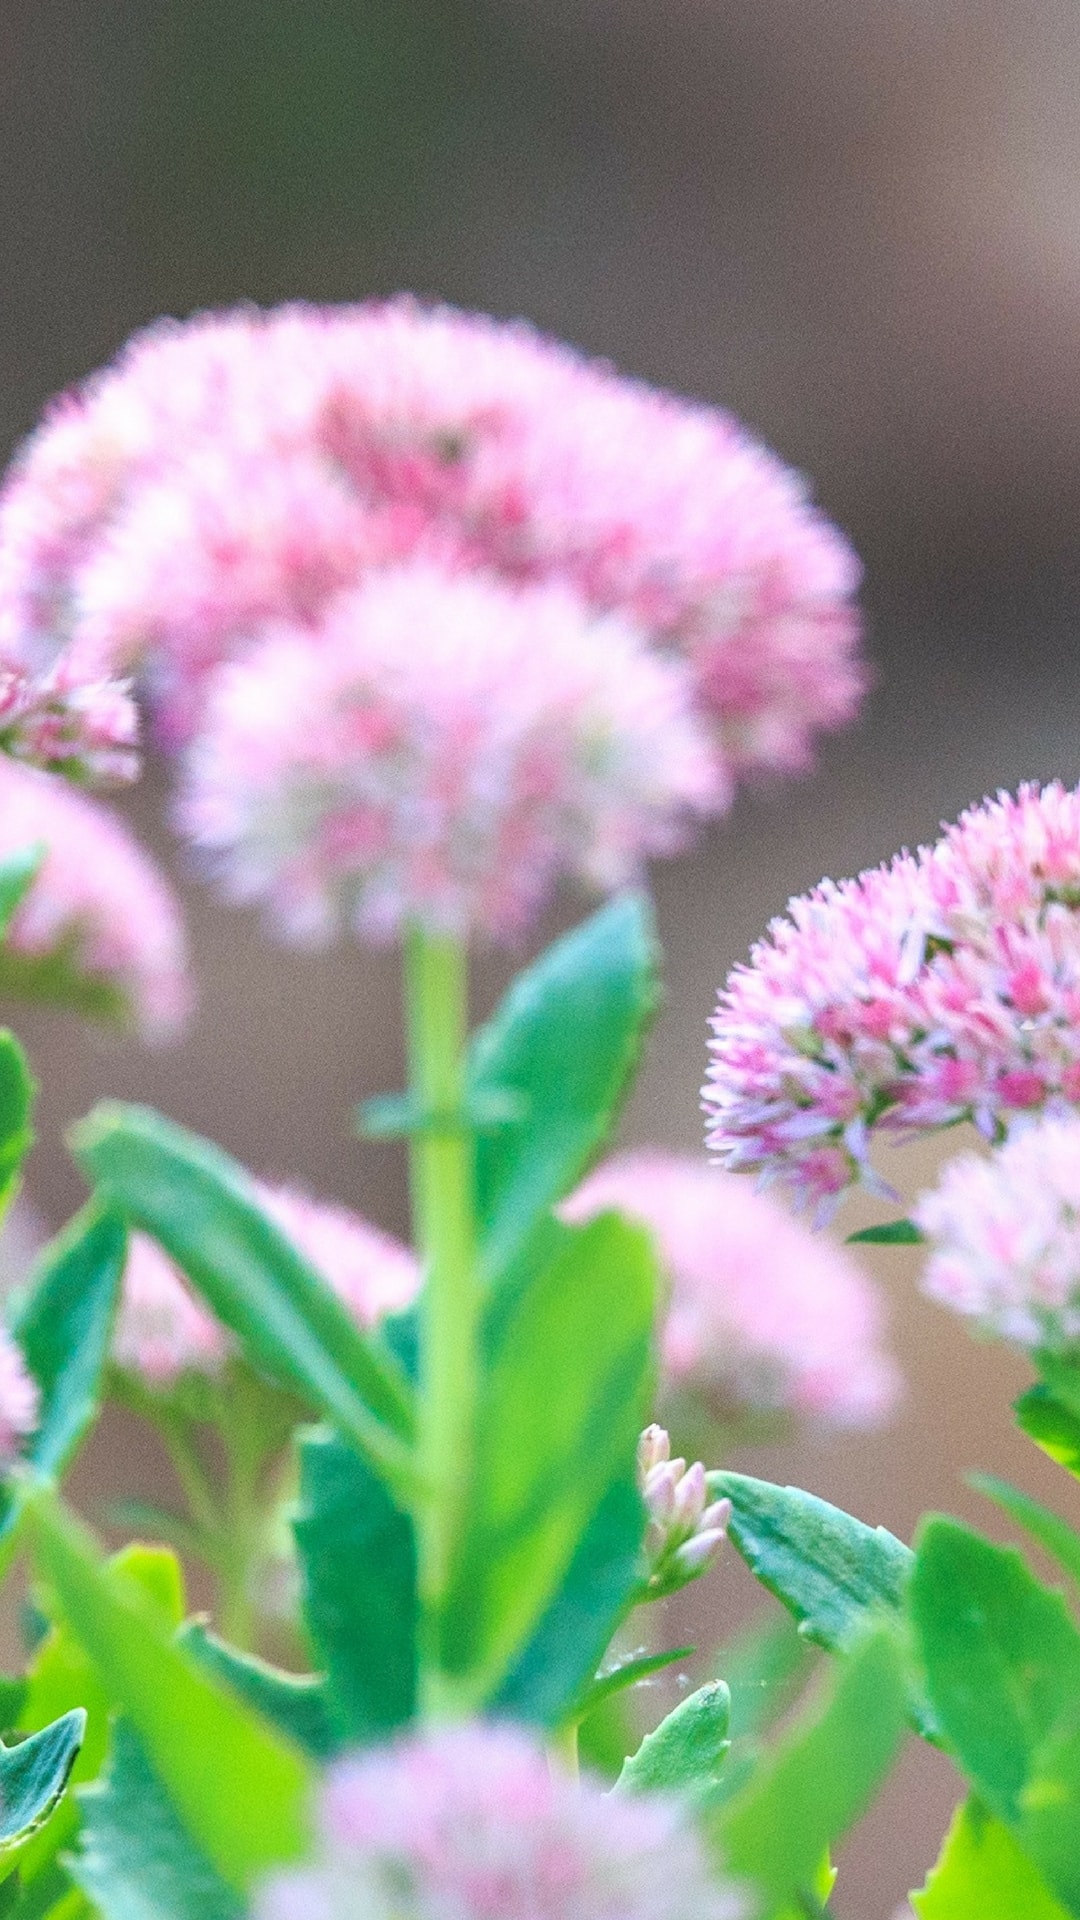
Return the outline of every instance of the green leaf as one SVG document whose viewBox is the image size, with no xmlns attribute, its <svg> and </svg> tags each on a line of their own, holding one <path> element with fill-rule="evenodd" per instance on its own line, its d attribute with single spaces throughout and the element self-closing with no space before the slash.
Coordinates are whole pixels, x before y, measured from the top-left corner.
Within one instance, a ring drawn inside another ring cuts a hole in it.
<svg viewBox="0 0 1080 1920">
<path fill-rule="evenodd" d="M 692 1646 L 682 1646 L 658 1653 L 627 1656 L 600 1673 L 584 1693 L 576 1709 L 582 1719 L 586 1718 L 605 1702 L 674 1665 L 685 1662 L 694 1656 L 696 1649 Z"/>
<path fill-rule="evenodd" d="M 385 1471 L 399 1478 L 409 1471 L 407 1443 L 412 1431 L 412 1394 L 396 1363 L 377 1339 L 365 1337 L 353 1316 L 275 1224 L 262 1213 L 252 1178 L 218 1149 L 146 1109 L 104 1102 L 71 1132 L 73 1151 L 87 1175 L 129 1220 L 151 1234 L 182 1269 L 219 1318 L 240 1338 L 253 1362 L 309 1400 Z"/>
<path fill-rule="evenodd" d="M 29 1491 L 25 1503 L 38 1566 L 59 1603 L 68 1626 L 94 1664 L 110 1700 L 130 1718 L 152 1768 L 195 1841 L 226 1880 L 242 1892 L 267 1868 L 302 1855 L 308 1840 L 307 1812 L 313 1772 L 297 1750 L 213 1681 L 174 1642 L 161 1613 L 129 1578 L 104 1565 L 90 1536 L 46 1486 Z"/>
<path fill-rule="evenodd" d="M 1051 1394 L 1045 1386 L 1040 1385 L 1030 1389 L 1016 1401 L 1014 1408 L 1018 1426 L 1041 1450 L 1075 1477 L 1080 1479 L 1080 1418 Z"/>
<path fill-rule="evenodd" d="M 832 1651 L 843 1650 L 860 1634 L 872 1614 L 899 1615 L 912 1562 L 912 1552 L 883 1527 L 873 1528 L 811 1494 L 792 1487 L 781 1487 L 736 1473 L 720 1471 L 708 1475 L 711 1498 L 726 1497 L 733 1502 L 728 1534 L 757 1578 L 795 1616 L 807 1638 Z"/>
<path fill-rule="evenodd" d="M 913 1221 L 905 1218 L 859 1230 L 847 1236 L 847 1245 L 865 1244 L 890 1246 L 924 1244 L 926 1237 Z"/>
<path fill-rule="evenodd" d="M 148 1761 L 144 1749 L 130 1724 L 121 1718 L 115 1726 L 108 1769 L 102 1781 L 81 1790 L 82 1845 L 68 1865 L 71 1875 L 105 1920 L 241 1920 L 247 1906 L 241 1896 L 226 1884 L 194 1843 Z"/>
<path fill-rule="evenodd" d="M 304 1584 L 304 1612 L 318 1655 L 326 1664 L 334 1708 L 344 1733 L 358 1740 L 381 1738 L 413 1717 L 416 1695 L 416 1554 L 412 1522 L 395 1504 L 386 1488 L 352 1449 L 330 1434 L 318 1431 L 304 1435 L 300 1448 L 300 1509 L 294 1524 Z"/>
<path fill-rule="evenodd" d="M 877 1628 L 856 1645 L 845 1659 L 824 1702 L 817 1701 L 775 1750 L 762 1758 L 747 1785 L 713 1819 L 730 1872 L 756 1882 L 766 1895 L 766 1912 L 771 1914 L 801 1893 L 813 1894 L 826 1851 L 863 1812 L 892 1763 L 904 1729 L 905 1678 L 894 1629 Z"/>
<path fill-rule="evenodd" d="M 1080 1367 L 1071 1359 L 1058 1354 L 1040 1352 L 1035 1357 L 1043 1383 L 1052 1396 L 1076 1418 L 1080 1420 Z"/>
<path fill-rule="evenodd" d="M 510 1299 L 496 1297 L 477 1409 L 474 1479 L 443 1627 L 443 1670 L 458 1677 L 463 1705 L 478 1706 L 493 1696 L 564 1582 L 584 1535 L 609 1486 L 631 1473 L 651 1381 L 651 1336 L 657 1281 L 649 1237 L 615 1215 L 602 1215 L 581 1229 L 551 1226 L 550 1257 Z"/>
<path fill-rule="evenodd" d="M 922 1890 L 909 1896 L 918 1920 L 1066 1920 L 1066 1912 L 1046 1886 L 1030 1859 L 1022 1851 L 1006 1827 L 975 1800 L 966 1801 L 956 1810 L 939 1859 Z"/>
<path fill-rule="evenodd" d="M 729 1746 L 730 1694 L 723 1682 L 711 1682 L 681 1702 L 651 1734 L 646 1735 L 636 1752 L 624 1764 L 615 1791 L 628 1792 L 652 1791 L 690 1794 L 705 1798 L 716 1783 Z"/>
<path fill-rule="evenodd" d="M 1022 1817 L 1016 1831 L 1017 1840 L 1038 1867 L 1043 1876 L 1073 1915 L 1080 1915 L 1080 1694 L 1066 1682 L 1063 1692 L 1060 1722 L 1033 1755 L 1030 1773 L 1021 1794 Z"/>
<path fill-rule="evenodd" d="M 86 1729 L 86 1713 L 77 1708 L 35 1734 L 8 1748 L 0 1741 L 0 1854 L 9 1854 L 24 1843 L 47 1818 L 63 1794 Z"/>
<path fill-rule="evenodd" d="M 296 1745 L 315 1759 L 325 1760 L 338 1750 L 342 1742 L 325 1679 L 317 1675 L 295 1675 L 227 1644 L 207 1629 L 202 1621 L 189 1621 L 178 1636 L 180 1644 L 204 1671 L 255 1710 Z"/>
<path fill-rule="evenodd" d="M 105 1759 L 111 1705 L 95 1668 L 66 1625 L 53 1625 L 38 1648 L 27 1679 L 26 1696 L 17 1724 L 22 1734 L 37 1732 L 73 1708 L 85 1709 L 87 1723 L 82 1746 L 73 1770 L 73 1784 L 96 1777 Z M 161 1615 L 168 1632 L 178 1625 L 183 1613 L 182 1575 L 174 1555 L 159 1548 L 132 1544 L 115 1556 L 110 1565 L 123 1580 L 135 1583 Z M 72 1841 L 78 1819 L 76 1800 L 70 1794 L 58 1807 L 46 1829 L 35 1837 L 20 1859 L 20 1878 L 36 1888 L 47 1885 L 46 1874 L 51 1868 L 55 1878 L 57 1854 Z"/>
<path fill-rule="evenodd" d="M 33 1142 L 34 1135 L 31 1120 L 35 1087 L 24 1052 L 12 1033 L 0 1028 L 0 1217 L 17 1191 L 21 1166 Z"/>
<path fill-rule="evenodd" d="M 731 1697 L 731 1738 L 747 1739 L 766 1731 L 791 1707 L 813 1669 L 816 1656 L 791 1615 L 769 1608 L 768 1614 L 757 1618 L 715 1654 L 713 1664 L 718 1675 L 727 1683 Z"/>
<path fill-rule="evenodd" d="M 28 1452 L 31 1465 L 46 1477 L 60 1477 L 97 1413 L 126 1253 L 126 1233 L 121 1217 L 90 1204 L 43 1250 L 12 1328 L 41 1392 L 41 1420 Z"/>
<path fill-rule="evenodd" d="M 1022 1527 L 1054 1559 L 1080 1588 L 1080 1536 L 1059 1516 L 1025 1493 L 993 1475 L 980 1473 L 970 1475 L 970 1484 L 991 1499 Z"/>
<path fill-rule="evenodd" d="M 941 1727 L 981 1798 L 1014 1830 L 1022 1816 L 1024 1791 L 1031 1775 L 1037 1750 L 1061 1727 L 1063 1716 L 1080 1713 L 1080 1637 L 1059 1592 L 1046 1589 L 1032 1576 L 1015 1548 L 995 1546 L 951 1519 L 932 1515 L 921 1530 L 910 1588 L 911 1615 L 931 1701 Z"/>
<path fill-rule="evenodd" d="M 6 939 L 14 915 L 29 891 L 40 870 L 47 853 L 45 842 L 37 842 L 5 856 L 0 862 L 0 941 Z"/>
<path fill-rule="evenodd" d="M 491 1022 L 474 1037 L 470 1062 L 470 1098 L 513 1095 L 520 1099 L 527 1117 L 519 1124 L 478 1136 L 476 1144 L 477 1188 L 484 1268 L 493 1277 L 514 1265 L 539 1219 L 571 1190 L 607 1138 L 633 1074 L 645 1033 L 658 1004 L 657 950 L 651 909 L 645 896 L 629 892 L 616 898 L 551 947 L 517 979 Z"/>
<path fill-rule="evenodd" d="M 565 1578 L 502 1682 L 492 1704 L 492 1710 L 523 1721 L 556 1727 L 567 1715 L 585 1714 L 596 1705 L 597 1683 L 610 1693 L 612 1685 L 593 1682 L 596 1671 L 640 1579 L 645 1517 L 635 1472 L 630 1470 L 608 1485 L 576 1548 Z M 661 1665 L 676 1656 L 658 1656 Z"/>
<path fill-rule="evenodd" d="M 97 1413 L 126 1253 L 126 1233 L 122 1220 L 92 1204 L 82 1210 L 42 1253 L 13 1321 L 13 1332 L 40 1392 L 40 1423 L 27 1448 L 28 1461 L 41 1475 L 59 1479 Z M 0 1571 L 14 1553 L 19 1512 L 19 1494 L 9 1485 L 0 1490 Z"/>
</svg>

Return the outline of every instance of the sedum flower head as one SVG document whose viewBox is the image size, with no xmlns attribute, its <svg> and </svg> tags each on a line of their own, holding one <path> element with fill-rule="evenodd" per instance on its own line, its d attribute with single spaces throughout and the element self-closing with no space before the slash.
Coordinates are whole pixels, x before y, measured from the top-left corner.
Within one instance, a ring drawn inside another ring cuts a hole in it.
<svg viewBox="0 0 1080 1920">
<path fill-rule="evenodd" d="M 119 1366 L 137 1375 L 152 1392 L 170 1389 L 184 1373 L 218 1374 L 232 1350 L 230 1336 L 191 1291 L 179 1270 L 152 1238 L 137 1232 L 131 1238 L 114 1338 L 113 1357 Z M 259 1182 L 256 1193 L 263 1209 L 365 1328 L 410 1305 L 419 1287 L 419 1270 L 413 1254 L 392 1237 L 341 1206 L 313 1199 L 293 1187 L 276 1187 Z"/>
<path fill-rule="evenodd" d="M 617 611 L 690 663 L 701 706 L 711 716 L 724 785 L 743 771 L 805 766 L 814 735 L 849 718 L 862 690 L 852 598 L 859 570 L 849 547 L 808 502 L 803 484 L 726 415 L 625 379 L 526 328 L 401 299 L 355 307 L 248 310 L 161 324 L 134 338 L 114 364 L 56 403 L 17 457 L 0 504 L 0 643 L 46 655 L 65 644 L 100 662 L 144 665 L 173 733 L 193 725 L 202 676 L 267 620 L 319 621 L 332 595 L 355 586 L 369 568 L 436 547 L 512 582 L 559 582 L 596 612 Z"/>
<path fill-rule="evenodd" d="M 91 784 L 118 785 L 134 779 L 138 769 L 136 708 L 125 685 L 102 677 L 92 669 L 81 670 L 71 658 L 63 656 L 47 669 L 36 674 L 24 664 L 0 658 L 0 751 L 13 759 Z"/>
<path fill-rule="evenodd" d="M 635 876 L 645 856 L 677 845 L 689 816 L 716 801 L 711 758 L 689 704 L 684 668 L 651 654 L 621 620 L 586 618 L 577 599 L 556 585 L 511 589 L 490 578 L 416 562 L 374 573 L 352 594 L 335 600 L 314 644 L 310 632 L 281 627 L 220 674 L 209 697 L 202 731 L 191 750 L 179 821 L 208 856 L 234 899 L 263 901 L 292 938 L 320 940 L 343 928 L 374 938 L 392 938 L 411 920 L 442 930 L 508 941 L 520 933 L 564 873 L 606 889 Z"/>
<path fill-rule="evenodd" d="M 25 1441 L 37 1428 L 40 1410 L 40 1394 L 36 1383 L 28 1371 L 20 1348 L 5 1328 L 0 1327 L 0 1469 L 10 1466 L 17 1458 Z"/>
<path fill-rule="evenodd" d="M 311 1865 L 277 1873 L 256 1900 L 256 1920 L 734 1920 L 746 1910 L 738 1896 L 709 1873 L 700 1842 L 675 1802 L 649 1795 L 611 1795 L 587 1778 L 579 1784 L 554 1770 L 534 1738 L 508 1725 L 467 1724 L 438 1730 L 340 1761 L 329 1771 L 320 1806 L 321 1842 Z"/>
<path fill-rule="evenodd" d="M 932 1244 L 922 1286 L 931 1297 L 976 1322 L 985 1331 L 1027 1348 L 1058 1350 L 1080 1344 L 1080 1117 L 1045 1117 L 1018 1131 L 988 1157 L 969 1152 L 946 1165 L 937 1188 L 920 1197 L 914 1216 Z"/>
<path fill-rule="evenodd" d="M 652 1150 L 621 1153 L 599 1167 L 573 1197 L 568 1210 L 577 1219 L 614 1207 L 650 1228 L 670 1291 L 661 1331 L 661 1361 L 668 1390 L 691 1390 L 724 1415 L 783 1412 L 843 1428 L 872 1427 L 889 1415 L 900 1395 L 900 1376 L 884 1340 L 884 1315 L 878 1295 L 851 1255 L 816 1235 L 766 1195 L 694 1157 Z"/>
<path fill-rule="evenodd" d="M 37 845 L 43 849 L 42 864 L 11 921 L 0 955 L 0 989 L 65 1000 L 91 1014 L 129 1019 L 149 1038 L 166 1037 L 181 1024 L 191 1000 L 185 936 L 179 906 L 162 874 L 114 812 L 56 777 L 0 756 L 0 860 Z"/>
<path fill-rule="evenodd" d="M 709 1077 L 703 1094 L 711 1146 L 726 1165 L 785 1179 L 801 1194 L 826 1204 L 855 1179 L 873 1180 L 867 1153 L 874 1129 L 904 1134 L 972 1119 L 989 1138 L 1002 1134 L 1016 1117 L 1080 1102 L 1080 792 L 1056 784 L 1004 794 L 964 814 L 935 845 L 838 885 L 828 881 L 790 906 L 729 981 L 713 1023 Z"/>
</svg>

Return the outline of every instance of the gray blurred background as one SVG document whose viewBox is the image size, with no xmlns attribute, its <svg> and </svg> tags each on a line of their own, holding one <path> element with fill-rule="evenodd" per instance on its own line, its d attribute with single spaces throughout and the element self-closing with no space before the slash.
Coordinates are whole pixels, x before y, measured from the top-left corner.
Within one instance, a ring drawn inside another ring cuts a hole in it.
<svg viewBox="0 0 1080 1920">
<path fill-rule="evenodd" d="M 14 445 L 49 394 L 109 356 L 132 328 L 158 314 L 247 299 L 352 299 L 403 287 L 536 322 L 649 378 L 726 404 L 804 471 L 863 554 L 874 690 L 858 728 L 830 745 L 809 782 L 745 799 L 695 856 L 656 875 L 670 996 L 627 1134 L 697 1147 L 706 1015 L 726 969 L 794 889 L 881 858 L 987 791 L 1026 776 L 1080 778 L 1080 11 L 1064 0 L 901 0 L 546 0 L 0 0 L 0 444 Z M 266 1172 L 294 1177 L 403 1228 L 405 1184 L 396 1154 L 351 1143 L 344 1118 L 355 1098 L 399 1084 L 393 963 L 361 952 L 300 959 L 264 944 L 254 923 L 189 890 L 201 1009 L 187 1040 L 160 1056 L 92 1037 L 60 1017 L 18 1018 L 45 1086 L 30 1186 L 45 1216 L 59 1221 L 80 1195 L 60 1142 L 62 1126 L 104 1092 L 152 1100 Z M 1076 1492 L 1010 1434 L 1006 1402 L 1024 1370 L 919 1299 L 905 1254 L 878 1258 L 912 1385 L 906 1412 L 887 1436 L 759 1453 L 743 1465 L 805 1483 L 908 1536 L 919 1511 L 940 1504 L 994 1523 L 962 1482 L 966 1468 L 988 1465 L 1076 1509 Z M 908 1756 L 885 1800 L 851 1844 L 835 1907 L 844 1920 L 883 1920 L 931 1860 L 957 1788 L 947 1763 L 923 1751 Z M 747 1605 L 746 1583 L 728 1562 L 706 1590 L 707 1627 L 718 1635 Z M 129 1472 L 132 1430 L 115 1423 L 99 1442 L 84 1487 Z M 160 823 L 164 779 L 153 769 L 130 810 L 178 873 Z M 494 962 L 479 970 L 477 1010 L 489 1004 L 507 972 Z M 931 1163 L 909 1154 L 899 1180 L 915 1189 Z"/>
</svg>

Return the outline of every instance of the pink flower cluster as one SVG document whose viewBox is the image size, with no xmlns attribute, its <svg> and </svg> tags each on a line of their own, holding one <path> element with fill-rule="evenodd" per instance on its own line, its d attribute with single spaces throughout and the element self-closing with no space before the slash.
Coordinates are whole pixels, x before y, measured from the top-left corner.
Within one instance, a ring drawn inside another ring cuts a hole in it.
<svg viewBox="0 0 1080 1920">
<path fill-rule="evenodd" d="M 620 1154 L 597 1169 L 572 1198 L 566 1211 L 577 1220 L 614 1207 L 650 1228 L 670 1290 L 661 1332 L 661 1360 L 667 1388 L 694 1392 L 729 1420 L 743 1413 L 788 1413 L 838 1427 L 870 1427 L 887 1417 L 900 1397 L 900 1375 L 884 1344 L 884 1316 L 878 1296 L 854 1260 L 840 1248 L 820 1238 L 749 1184 L 691 1157 L 652 1150 Z"/>
<path fill-rule="evenodd" d="M 19 1347 L 7 1330 L 0 1326 L 0 1469 L 7 1467 L 17 1459 L 23 1443 L 34 1431 L 38 1423 L 40 1408 L 39 1389 L 28 1371 Z"/>
<path fill-rule="evenodd" d="M 701 1844 L 676 1802 L 655 1796 L 610 1794 L 588 1779 L 578 1783 L 556 1771 L 535 1739 L 507 1725 L 466 1724 L 439 1730 L 340 1761 L 329 1771 L 320 1806 L 321 1842 L 312 1865 L 275 1874 L 255 1901 L 256 1920 L 438 1920 L 737 1920 L 746 1910 L 740 1896 L 711 1872 Z"/>
<path fill-rule="evenodd" d="M 194 723 L 203 674 L 269 621 L 318 623 L 336 592 L 354 587 L 371 567 L 434 552 L 452 567 L 486 570 L 513 584 L 557 581 L 595 612 L 620 611 L 655 642 L 687 658 L 728 773 L 805 766 L 813 733 L 850 718 L 862 690 L 852 598 L 859 570 L 849 547 L 808 502 L 801 482 L 726 415 L 635 383 L 526 328 L 402 299 L 359 307 L 242 310 L 157 326 L 134 338 L 114 365 L 58 401 L 18 456 L 0 505 L 0 646 L 39 656 L 68 643 L 112 669 L 144 662 L 173 735 Z"/>
<path fill-rule="evenodd" d="M 874 1181 L 867 1154 L 874 1129 L 904 1134 L 972 1119 L 990 1139 L 1001 1135 L 1017 1115 L 1080 1104 L 1080 792 L 1030 785 L 967 812 L 935 845 L 838 885 L 828 881 L 792 903 L 744 965 L 732 973 L 713 1022 L 710 1069 L 703 1097 L 709 1120 L 709 1144 L 729 1168 L 752 1168 L 783 1179 L 824 1208 L 853 1180 Z"/>
<path fill-rule="evenodd" d="M 688 1467 L 685 1459 L 671 1457 L 670 1435 L 655 1422 L 642 1433 L 638 1449 L 639 1486 L 648 1518 L 645 1543 L 649 1597 L 658 1598 L 673 1592 L 707 1570 L 725 1539 L 732 1510 L 730 1499 L 709 1502 L 705 1468 L 699 1460 Z"/>
<path fill-rule="evenodd" d="M 184 930 L 179 907 L 163 876 L 114 812 L 55 777 L 0 756 L 0 859 L 40 845 L 43 862 L 11 922 L 0 957 L 0 990 L 36 992 L 72 1002 L 87 1012 L 127 1017 L 149 1038 L 162 1038 L 176 1029 L 188 1010 L 191 997 Z"/>
<path fill-rule="evenodd" d="M 125 685 L 98 677 L 88 678 L 69 657 L 61 657 L 53 666 L 36 674 L 23 664 L 0 659 L 0 750 L 17 760 L 93 784 L 119 785 L 134 778 L 138 770 L 136 708 Z"/>
<path fill-rule="evenodd" d="M 932 1244 L 922 1286 L 932 1298 L 977 1322 L 982 1329 L 1030 1349 L 1076 1349 L 1080 1343 L 1080 1117 L 1045 1117 L 1020 1129 L 988 1157 L 970 1153 L 947 1164 L 937 1189 L 920 1197 L 914 1216 Z"/>
<path fill-rule="evenodd" d="M 217 1374 L 232 1349 L 229 1335 L 190 1291 L 179 1270 L 153 1240 L 140 1233 L 132 1236 L 114 1337 L 113 1358 L 119 1366 L 137 1375 L 151 1391 L 169 1390 L 185 1372 Z M 419 1287 L 419 1271 L 413 1255 L 396 1240 L 340 1205 L 315 1201 L 295 1189 L 258 1184 L 259 1204 L 366 1328 L 387 1315 L 407 1308 Z"/>
<path fill-rule="evenodd" d="M 522 930 L 564 870 L 606 888 L 636 876 L 642 856 L 677 844 L 686 816 L 711 804 L 711 762 L 685 696 L 685 669 L 646 652 L 628 628 L 614 618 L 584 621 L 578 602 L 559 586 L 510 589 L 496 581 L 417 564 L 381 570 L 334 603 L 313 646 L 310 632 L 280 628 L 219 674 L 207 701 L 204 731 L 194 745 L 179 820 L 195 843 L 208 851 L 234 899 L 269 899 L 280 927 L 293 938 L 319 939 L 342 926 L 375 939 L 399 934 L 409 918 L 463 935 L 480 928 L 491 938 L 511 939 Z"/>
</svg>

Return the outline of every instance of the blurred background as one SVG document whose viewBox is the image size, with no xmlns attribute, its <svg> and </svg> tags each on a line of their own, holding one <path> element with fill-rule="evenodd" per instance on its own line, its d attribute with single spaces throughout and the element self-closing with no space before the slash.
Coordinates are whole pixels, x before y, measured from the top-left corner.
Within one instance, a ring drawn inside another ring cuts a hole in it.
<svg viewBox="0 0 1080 1920">
<path fill-rule="evenodd" d="M 158 314 L 238 301 L 349 300 L 402 288 L 533 321 L 642 376 L 727 405 L 814 482 L 820 500 L 861 549 L 874 690 L 858 727 L 829 746 L 810 781 L 745 799 L 695 856 L 656 875 L 670 995 L 626 1136 L 697 1147 L 706 1020 L 717 984 L 791 892 L 927 837 L 964 803 L 1023 778 L 1080 775 L 1080 11 L 1065 1 L 855 0 L 479 0 L 4 0 L 0 10 L 0 443 L 6 454 L 51 394 L 108 357 L 133 328 Z M 45 1218 L 59 1222 L 81 1195 L 61 1143 L 62 1126 L 104 1092 L 153 1101 L 266 1172 L 299 1179 L 403 1229 L 405 1181 L 396 1153 L 351 1142 L 345 1116 L 358 1096 L 399 1085 L 393 963 L 361 952 L 313 958 L 282 954 L 188 883 L 161 827 L 164 778 L 152 768 L 130 811 L 188 890 L 201 1008 L 188 1038 L 159 1056 L 94 1038 L 62 1016 L 18 1017 L 44 1086 L 30 1188 Z M 941 1504 L 995 1525 L 962 1478 L 977 1463 L 1068 1502 L 1051 1469 L 1010 1434 L 1006 1401 L 1025 1371 L 918 1298 L 907 1254 L 877 1256 L 911 1386 L 905 1412 L 887 1435 L 756 1452 L 749 1470 L 801 1482 L 908 1537 L 920 1510 Z M 907 1757 L 887 1796 L 851 1844 L 835 1906 L 845 1920 L 884 1920 L 931 1860 L 957 1789 L 947 1764 L 924 1750 Z M 747 1584 L 730 1555 L 707 1587 L 701 1631 L 719 1636 L 747 1607 Z M 91 1491 L 125 1470 L 132 1430 L 112 1424 L 82 1474 Z M 911 1191 L 931 1175 L 929 1159 L 909 1155 L 890 1170 Z M 506 967 L 480 969 L 478 1011 L 500 990 Z"/>
</svg>

